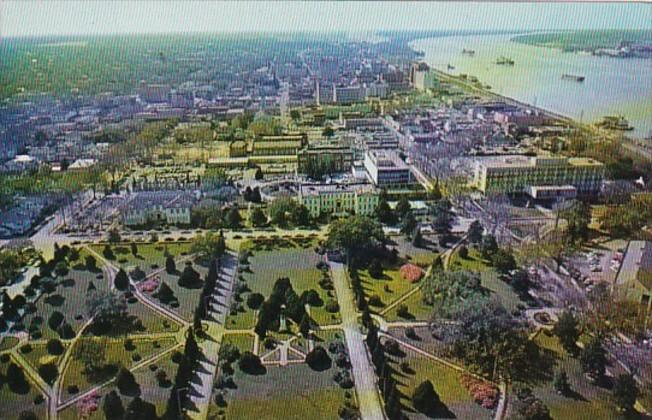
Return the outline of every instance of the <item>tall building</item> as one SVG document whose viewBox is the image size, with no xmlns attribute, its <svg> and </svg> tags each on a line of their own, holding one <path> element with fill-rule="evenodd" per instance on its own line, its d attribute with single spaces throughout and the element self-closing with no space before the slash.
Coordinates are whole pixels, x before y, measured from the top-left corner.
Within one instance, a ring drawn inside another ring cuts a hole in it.
<svg viewBox="0 0 652 420">
<path fill-rule="evenodd" d="M 599 192 L 604 178 L 604 165 L 596 160 L 584 158 L 547 157 L 506 156 L 488 160 L 478 160 L 476 164 L 473 184 L 483 193 L 529 194 L 534 198 L 554 198 L 558 196 L 569 196 L 574 188 L 577 195 L 591 195 Z"/>
<path fill-rule="evenodd" d="M 394 152 L 389 150 L 382 150 L 372 149 L 366 151 L 365 155 L 364 164 L 367 173 L 374 185 L 380 186 L 409 184 L 415 181 L 409 166 Z"/>
<path fill-rule="evenodd" d="M 351 214 L 366 216 L 373 214 L 378 204 L 379 198 L 379 194 L 377 190 L 369 184 L 304 184 L 300 186 L 299 195 L 299 202 L 307 207 L 312 217 L 318 217 L 324 214 L 342 215 Z"/>
<path fill-rule="evenodd" d="M 337 86 L 333 85 L 333 102 L 337 104 L 350 104 L 364 101 L 366 98 L 366 89 L 363 85 L 343 86 Z"/>
</svg>

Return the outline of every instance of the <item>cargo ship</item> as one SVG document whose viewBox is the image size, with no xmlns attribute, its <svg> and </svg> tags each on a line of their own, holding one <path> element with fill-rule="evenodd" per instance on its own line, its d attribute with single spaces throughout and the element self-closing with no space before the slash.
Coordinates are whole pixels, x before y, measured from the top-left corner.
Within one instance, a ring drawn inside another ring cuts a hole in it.
<svg viewBox="0 0 652 420">
<path fill-rule="evenodd" d="M 603 117 L 602 121 L 596 123 L 597 126 L 603 128 L 611 130 L 629 131 L 635 129 L 629 123 L 625 117 L 621 115 L 615 116 L 607 116 Z"/>
<path fill-rule="evenodd" d="M 567 80 L 579 82 L 584 82 L 585 78 L 585 76 L 581 76 L 568 74 L 562 74 L 562 77 L 560 77 L 564 80 Z"/>
<path fill-rule="evenodd" d="M 462 54 L 467 54 L 465 55 L 473 56 L 475 55 L 475 51 L 474 50 L 470 50 L 464 49 L 462 50 Z"/>
<path fill-rule="evenodd" d="M 501 65 L 506 65 L 513 66 L 514 64 L 514 60 L 508 57 L 502 56 L 496 60 L 496 64 Z"/>
</svg>

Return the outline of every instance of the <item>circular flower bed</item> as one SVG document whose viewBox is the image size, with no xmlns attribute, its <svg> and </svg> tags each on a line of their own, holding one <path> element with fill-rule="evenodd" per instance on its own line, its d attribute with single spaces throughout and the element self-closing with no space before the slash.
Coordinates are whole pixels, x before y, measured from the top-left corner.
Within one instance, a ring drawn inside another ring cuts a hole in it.
<svg viewBox="0 0 652 420">
<path fill-rule="evenodd" d="M 416 265 L 408 263 L 403 265 L 400 269 L 400 274 L 401 278 L 405 279 L 413 283 L 419 281 L 422 277 L 424 273 L 422 269 Z"/>
</svg>

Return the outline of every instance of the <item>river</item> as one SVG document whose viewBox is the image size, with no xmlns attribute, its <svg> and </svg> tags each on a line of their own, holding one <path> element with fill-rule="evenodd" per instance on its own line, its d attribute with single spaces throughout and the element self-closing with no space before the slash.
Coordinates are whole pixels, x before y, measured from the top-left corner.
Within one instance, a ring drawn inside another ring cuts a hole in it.
<svg viewBox="0 0 652 420">
<path fill-rule="evenodd" d="M 624 115 L 635 129 L 627 135 L 642 138 L 652 134 L 652 59 L 595 57 L 587 54 L 565 53 L 556 49 L 527 45 L 511 41 L 512 35 L 473 35 L 430 38 L 413 41 L 410 46 L 425 53 L 424 60 L 434 68 L 454 75 L 465 74 L 477 77 L 483 84 L 491 86 L 491 91 L 588 123 L 600 120 L 603 115 Z M 494 62 L 500 55 L 514 59 L 515 66 L 498 65 Z M 586 80 L 582 83 L 561 78 L 562 74 L 585 76 Z M 476 51 L 473 57 L 462 53 L 463 49 Z"/>
</svg>

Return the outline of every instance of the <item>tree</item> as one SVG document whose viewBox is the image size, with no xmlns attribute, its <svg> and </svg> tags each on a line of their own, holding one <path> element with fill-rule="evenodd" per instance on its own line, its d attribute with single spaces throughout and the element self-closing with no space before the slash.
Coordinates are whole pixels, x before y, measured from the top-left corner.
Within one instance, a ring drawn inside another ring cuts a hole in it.
<svg viewBox="0 0 652 420">
<path fill-rule="evenodd" d="M 119 371 L 116 380 L 116 385 L 119 391 L 122 395 L 131 396 L 136 396 L 140 395 L 140 386 L 136 381 L 134 375 L 126 368 L 122 367 Z"/>
<path fill-rule="evenodd" d="M 379 222 L 388 225 L 392 225 L 396 222 L 396 218 L 394 213 L 389 205 L 387 200 L 387 196 L 386 192 L 382 191 L 379 197 L 379 201 L 375 211 L 375 215 Z"/>
<path fill-rule="evenodd" d="M 578 321 L 572 313 L 566 310 L 559 316 L 558 321 L 553 328 L 553 333 L 559 338 L 560 342 L 565 350 L 572 354 L 575 354 L 577 347 L 576 343 L 579 338 L 580 334 L 578 327 Z"/>
<path fill-rule="evenodd" d="M 121 237 L 119 231 L 116 229 L 110 229 L 108 233 L 108 241 L 111 243 L 117 243 L 121 241 Z"/>
<path fill-rule="evenodd" d="M 64 350 L 64 348 L 62 342 L 58 339 L 55 338 L 53 339 L 48 340 L 46 347 L 47 350 L 50 355 L 59 355 L 63 354 Z"/>
<path fill-rule="evenodd" d="M 595 380 L 602 378 L 605 372 L 607 360 L 606 357 L 606 352 L 603 347 L 601 337 L 597 336 L 592 338 L 585 346 L 580 355 L 579 359 L 583 370 L 587 373 Z"/>
<path fill-rule="evenodd" d="M 264 297 L 262 294 L 258 293 L 250 293 L 247 298 L 247 304 L 251 309 L 256 310 L 261 306 L 264 301 Z"/>
<path fill-rule="evenodd" d="M 379 259 L 375 258 L 376 259 L 373 259 L 368 269 L 369 275 L 375 279 L 379 279 L 383 277 L 383 267 L 381 262 Z"/>
<path fill-rule="evenodd" d="M 127 408 L 124 420 L 157 420 L 156 407 L 152 404 L 148 402 L 143 401 L 138 395 L 130 403 Z M 175 397 L 176 400 L 176 394 Z"/>
<path fill-rule="evenodd" d="M 483 235 L 482 242 L 480 248 L 481 253 L 484 259 L 489 259 L 498 249 L 497 242 L 495 236 L 491 234 Z"/>
<path fill-rule="evenodd" d="M 308 315 L 304 314 L 299 325 L 299 330 L 303 336 L 307 338 L 309 336 L 310 332 L 310 327 L 311 327 L 310 323 L 310 319 Z"/>
<path fill-rule="evenodd" d="M 163 303 L 168 304 L 172 302 L 177 300 L 173 290 L 164 282 L 162 282 L 158 290 L 153 296 L 157 298 Z"/>
<path fill-rule="evenodd" d="M 553 380 L 553 385 L 555 390 L 561 395 L 567 395 L 570 390 L 570 385 L 566 371 L 564 369 L 560 369 L 555 372 Z"/>
<path fill-rule="evenodd" d="M 518 269 L 512 276 L 511 279 L 510 284 L 513 290 L 520 296 L 527 296 L 528 292 L 530 288 L 530 283 L 529 276 L 528 272 L 522 269 Z"/>
<path fill-rule="evenodd" d="M 47 363 L 39 366 L 38 371 L 39 375 L 44 381 L 50 385 L 52 385 L 55 381 L 59 375 L 57 367 L 54 363 Z"/>
<path fill-rule="evenodd" d="M 102 406 L 105 417 L 109 420 L 118 420 L 122 419 L 125 413 L 121 398 L 115 390 L 112 391 L 104 397 L 103 406 Z"/>
<path fill-rule="evenodd" d="M 350 257 L 363 259 L 368 258 L 384 245 L 386 239 L 381 226 L 376 220 L 361 216 L 351 216 L 346 218 L 337 220 L 331 223 L 327 242 L 330 247 L 342 249 L 346 251 Z"/>
<path fill-rule="evenodd" d="M 95 335 L 114 334 L 127 334 L 139 328 L 138 318 L 128 312 L 127 303 L 125 297 L 114 293 L 96 291 L 87 297 L 86 305 L 88 310 L 89 317 L 94 319 L 91 328 Z"/>
<path fill-rule="evenodd" d="M 88 271 L 95 271 L 97 268 L 97 263 L 95 257 L 91 255 L 89 255 L 85 257 L 85 265 Z"/>
<path fill-rule="evenodd" d="M 265 371 L 265 369 L 259 357 L 250 351 L 245 351 L 242 355 L 239 360 L 238 365 L 241 370 L 246 373 L 251 374 L 258 374 Z"/>
<path fill-rule="evenodd" d="M 419 228 L 415 228 L 412 238 L 412 245 L 417 248 L 419 248 L 423 246 L 423 238 L 421 232 Z"/>
<path fill-rule="evenodd" d="M 114 280 L 114 285 L 117 290 L 124 291 L 129 287 L 129 278 L 126 272 L 121 268 L 120 268 Z"/>
<path fill-rule="evenodd" d="M 401 223 L 401 233 L 405 234 L 409 238 L 414 232 L 417 226 L 417 221 L 415 217 L 411 211 L 407 211 L 402 218 Z"/>
<path fill-rule="evenodd" d="M 201 280 L 200 275 L 192 266 L 192 264 L 187 264 L 178 280 L 179 286 L 187 288 L 198 288 L 201 284 Z"/>
<path fill-rule="evenodd" d="M 166 258 L 165 267 L 166 271 L 168 274 L 172 274 L 176 273 L 176 264 L 173 256 L 169 254 Z"/>
<path fill-rule="evenodd" d="M 260 167 L 258 167 L 257 166 L 256 171 L 254 176 L 255 180 L 262 180 L 264 177 L 264 175 Z"/>
<path fill-rule="evenodd" d="M 195 253 L 202 259 L 206 261 L 221 257 L 224 253 L 226 249 L 226 246 L 223 234 L 220 230 L 220 233 L 216 234 L 212 232 L 208 232 L 203 235 L 197 235 L 194 239 L 191 246 L 191 252 Z"/>
<path fill-rule="evenodd" d="M 436 232 L 441 235 L 448 235 L 451 231 L 453 219 L 452 206 L 449 200 L 445 199 L 441 199 L 435 204 L 431 210 L 431 213 L 433 217 L 433 226 Z"/>
<path fill-rule="evenodd" d="M 131 242 L 130 247 L 131 253 L 135 258 L 138 254 L 138 248 L 136 243 L 135 242 Z"/>
<path fill-rule="evenodd" d="M 617 407 L 626 413 L 632 413 L 634 409 L 635 404 L 640 392 L 637 384 L 632 374 L 620 374 L 616 380 L 613 389 L 613 400 Z"/>
<path fill-rule="evenodd" d="M 322 346 L 316 345 L 306 356 L 305 362 L 314 370 L 319 371 L 323 371 L 328 369 L 331 367 L 332 361 L 326 350 Z"/>
<path fill-rule="evenodd" d="M 500 273 L 504 274 L 516 268 L 516 262 L 512 253 L 503 249 L 499 249 L 493 253 L 490 258 L 492 264 L 496 269 Z"/>
<path fill-rule="evenodd" d="M 566 231 L 569 237 L 569 240 L 574 243 L 587 241 L 589 232 L 589 225 L 591 221 L 591 209 L 589 205 L 582 202 L 576 201 L 564 214 L 567 221 Z"/>
<path fill-rule="evenodd" d="M 21 412 L 17 419 L 20 420 L 38 420 L 38 416 L 32 411 L 27 410 Z"/>
<path fill-rule="evenodd" d="M 264 226 L 267 222 L 267 217 L 263 211 L 260 207 L 254 207 L 251 212 L 250 217 L 250 221 L 253 227 L 260 227 Z"/>
<path fill-rule="evenodd" d="M 461 258 L 464 259 L 468 258 L 468 249 L 466 246 L 462 245 L 459 249 L 458 253 Z"/>
<path fill-rule="evenodd" d="M 15 393 L 26 393 L 29 389 L 29 384 L 26 379 L 23 370 L 17 365 L 13 362 L 11 362 L 6 370 L 5 379 L 11 391 Z"/>
<path fill-rule="evenodd" d="M 326 126 L 322 131 L 322 135 L 328 138 L 330 138 L 334 136 L 335 132 L 333 128 L 329 126 Z"/>
<path fill-rule="evenodd" d="M 411 211 L 411 206 L 409 201 L 406 195 L 402 195 L 399 199 L 396 206 L 395 211 L 399 218 L 403 219 L 405 217 L 407 213 Z"/>
<path fill-rule="evenodd" d="M 103 251 L 102 252 L 104 257 L 109 260 L 114 260 L 115 258 L 115 256 L 112 250 L 110 245 L 107 244 L 103 249 Z"/>
<path fill-rule="evenodd" d="M 227 225 L 233 229 L 239 228 L 241 224 L 242 220 L 239 211 L 238 207 L 234 205 L 235 206 L 231 206 L 227 214 L 226 219 Z"/>
<path fill-rule="evenodd" d="M 292 222 L 295 226 L 306 226 L 310 224 L 310 213 L 308 209 L 305 205 L 301 204 L 297 204 L 294 208 L 291 214 L 291 218 Z"/>
<path fill-rule="evenodd" d="M 433 384 L 428 379 L 416 387 L 412 397 L 414 408 L 423 413 L 430 413 L 440 403 L 440 399 L 434 388 Z"/>
<path fill-rule="evenodd" d="M 478 220 L 474 220 L 469 226 L 467 233 L 468 235 L 467 237 L 469 242 L 472 244 L 478 244 L 482 240 L 483 230 L 482 226 Z"/>
</svg>

